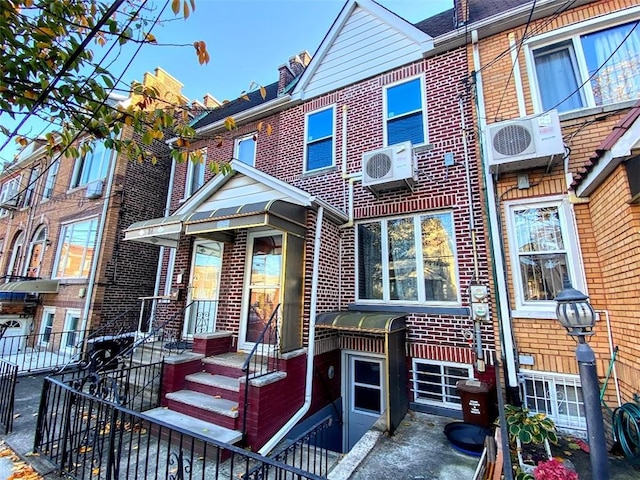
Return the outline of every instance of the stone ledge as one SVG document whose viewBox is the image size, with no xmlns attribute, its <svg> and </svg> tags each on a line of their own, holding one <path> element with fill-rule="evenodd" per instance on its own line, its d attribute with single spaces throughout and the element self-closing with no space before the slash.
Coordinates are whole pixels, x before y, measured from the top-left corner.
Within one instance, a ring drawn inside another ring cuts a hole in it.
<svg viewBox="0 0 640 480">
<path fill-rule="evenodd" d="M 234 334 L 232 332 L 224 331 L 215 331 L 217 332 L 205 333 L 199 333 L 195 334 L 193 338 L 195 339 L 208 340 L 220 338 L 230 337 Z"/>
<path fill-rule="evenodd" d="M 203 354 L 199 354 L 188 352 L 186 352 L 181 354 L 169 356 L 170 357 L 165 357 L 164 362 L 169 365 L 175 365 L 203 359 L 205 357 Z"/>
</svg>

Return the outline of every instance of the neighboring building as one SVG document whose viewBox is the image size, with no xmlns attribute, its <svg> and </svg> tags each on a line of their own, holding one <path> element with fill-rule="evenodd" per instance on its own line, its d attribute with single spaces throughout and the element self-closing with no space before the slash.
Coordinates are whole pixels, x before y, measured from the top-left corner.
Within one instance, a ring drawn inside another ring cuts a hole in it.
<svg viewBox="0 0 640 480">
<path fill-rule="evenodd" d="M 164 206 L 156 200 L 166 196 L 170 167 L 167 145 L 157 141 L 150 147 L 159 159 L 158 164 L 132 162 L 118 156 L 99 142 L 95 143 L 93 151 L 75 160 L 64 156 L 53 159 L 46 155 L 42 144 L 35 142 L 26 148 L 15 162 L 6 166 L 0 177 L 0 271 L 4 280 L 0 287 L 2 302 L 1 323 L 9 322 L 12 328 L 5 333 L 4 349 L 37 358 L 37 365 L 25 365 L 26 369 L 42 368 L 58 360 L 66 362 L 79 351 L 86 333 L 119 318 L 120 324 L 137 322 L 140 308 L 138 297 L 153 295 L 159 248 L 121 241 L 121 229 L 132 222 L 150 215 L 162 215 Z M 160 95 L 172 93 L 174 100 L 180 100 L 182 85 L 160 68 L 145 75 L 143 84 L 157 88 Z M 126 98 L 112 98 L 117 102 L 127 102 Z M 6 338 L 20 334 L 20 340 Z M 39 354 L 43 349 L 51 355 Z"/>
<path fill-rule="evenodd" d="M 461 414 L 456 381 L 476 377 L 493 383 L 494 330 L 487 307 L 488 265 L 478 162 L 475 153 L 466 36 L 462 18 L 450 11 L 414 26 L 371 0 L 348 1 L 312 59 L 305 51 L 280 68 L 279 81 L 267 86 L 265 98 L 257 91 L 205 114 L 193 123 L 199 138 L 192 147 L 204 150 L 207 161 L 231 161 L 232 175 L 213 175 L 202 163 L 174 164 L 168 202 L 170 215 L 130 225 L 124 238 L 163 246 L 158 294 L 173 298 L 172 316 L 155 320 L 192 343 L 197 356 L 184 356 L 165 370 L 165 402 L 170 408 L 245 434 L 250 447 L 266 452 L 296 423 L 339 411 L 343 451 L 347 451 L 384 412 L 390 432 L 409 408 Z M 262 382 L 245 383 L 232 379 L 231 360 L 251 350 L 278 305 L 280 367 Z M 224 124 L 230 115 L 239 127 L 229 133 Z M 248 387 L 248 408 L 242 403 Z M 472 293 L 477 304 L 471 314 Z"/>
<path fill-rule="evenodd" d="M 520 388 L 522 401 L 532 410 L 549 414 L 562 429 L 586 430 L 580 383 L 574 351 L 575 344 L 556 321 L 554 297 L 563 289 L 563 279 L 568 278 L 574 287 L 588 294 L 599 317 L 590 343 L 596 352 L 599 376 L 610 375 L 605 400 L 612 407 L 631 400 L 640 387 L 637 323 L 639 290 L 635 277 L 640 264 L 638 188 L 638 169 L 640 76 L 640 8 L 635 1 L 604 1 L 590 2 L 541 1 L 514 6 L 493 19 L 493 27 L 470 26 L 471 37 L 479 40 L 469 47 L 473 58 L 472 75 L 477 89 L 478 120 L 489 201 L 489 223 L 491 227 L 498 294 L 508 383 L 513 398 Z M 611 371 L 615 347 L 620 348 Z M 470 2 L 471 11 L 483 2 Z"/>
</svg>

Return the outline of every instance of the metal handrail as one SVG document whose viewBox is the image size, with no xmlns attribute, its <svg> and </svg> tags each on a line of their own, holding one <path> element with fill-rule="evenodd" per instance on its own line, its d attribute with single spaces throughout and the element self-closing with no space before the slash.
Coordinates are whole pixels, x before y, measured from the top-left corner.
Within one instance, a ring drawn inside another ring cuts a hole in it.
<svg viewBox="0 0 640 480">
<path fill-rule="evenodd" d="M 278 334 L 278 323 L 274 321 L 280 308 L 281 304 L 278 304 L 268 320 L 250 352 L 242 367 L 242 371 L 245 375 L 245 385 L 244 400 L 242 434 L 242 441 L 246 445 L 247 429 L 247 419 L 248 401 L 250 369 L 251 365 L 257 366 L 257 358 L 258 348 L 261 348 L 261 358 L 265 351 L 265 345 L 264 338 L 269 331 L 269 341 L 266 348 L 268 353 L 272 353 L 272 347 L 277 346 Z M 268 358 L 266 371 L 262 365 L 259 373 L 252 377 L 256 378 L 278 371 L 278 365 L 279 355 L 275 351 L 276 355 L 273 358 L 273 369 L 269 368 L 271 364 L 271 354 Z"/>
</svg>

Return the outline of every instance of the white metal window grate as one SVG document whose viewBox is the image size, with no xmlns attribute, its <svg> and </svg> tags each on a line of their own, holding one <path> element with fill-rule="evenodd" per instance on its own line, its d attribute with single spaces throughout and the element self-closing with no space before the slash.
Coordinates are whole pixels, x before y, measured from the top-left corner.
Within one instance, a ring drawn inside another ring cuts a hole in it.
<svg viewBox="0 0 640 480">
<path fill-rule="evenodd" d="M 414 398 L 417 403 L 431 404 L 454 409 L 461 410 L 461 401 L 456 388 L 457 381 L 467 379 L 473 377 L 472 367 L 469 365 L 413 359 L 413 390 Z"/>
<path fill-rule="evenodd" d="M 523 396 L 525 406 L 532 412 L 546 414 L 555 422 L 557 427 L 574 430 L 586 430 L 586 424 L 581 386 L 578 375 L 564 375 L 531 371 L 521 371 Z"/>
</svg>

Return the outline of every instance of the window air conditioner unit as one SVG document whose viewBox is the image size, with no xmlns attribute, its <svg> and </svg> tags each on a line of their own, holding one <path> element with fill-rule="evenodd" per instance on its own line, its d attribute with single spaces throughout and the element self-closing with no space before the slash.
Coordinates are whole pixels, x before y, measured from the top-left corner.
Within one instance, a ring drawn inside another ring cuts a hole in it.
<svg viewBox="0 0 640 480">
<path fill-rule="evenodd" d="M 102 196 L 103 188 L 103 180 L 97 180 L 87 184 L 85 196 L 88 199 L 94 199 L 98 198 Z"/>
<path fill-rule="evenodd" d="M 489 167 L 492 172 L 501 171 L 514 171 L 547 165 L 550 159 L 555 155 L 562 155 L 565 151 L 561 128 L 557 111 L 552 110 L 545 113 L 492 124 L 487 126 L 486 135 Z"/>
<path fill-rule="evenodd" d="M 399 188 L 408 188 L 413 191 L 414 186 L 417 180 L 417 161 L 414 155 L 411 142 L 404 142 L 373 151 L 364 153 L 362 159 L 362 184 L 376 194 L 381 191 Z"/>
</svg>

